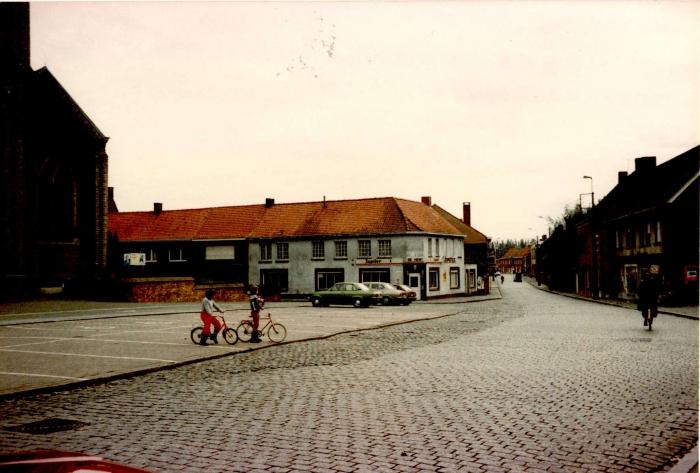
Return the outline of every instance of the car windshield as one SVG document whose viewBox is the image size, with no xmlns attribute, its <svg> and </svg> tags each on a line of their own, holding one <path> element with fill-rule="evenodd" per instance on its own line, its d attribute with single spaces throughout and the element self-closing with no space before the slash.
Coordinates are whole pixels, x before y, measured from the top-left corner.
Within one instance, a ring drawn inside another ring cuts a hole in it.
<svg viewBox="0 0 700 473">
<path fill-rule="evenodd" d="M 401 290 L 406 291 L 410 291 L 410 288 L 407 286 L 399 284 L 395 284 L 394 287 Z"/>
<path fill-rule="evenodd" d="M 366 290 L 368 291 L 369 289 L 365 284 L 361 283 L 355 283 L 356 288 L 359 290 Z"/>
</svg>

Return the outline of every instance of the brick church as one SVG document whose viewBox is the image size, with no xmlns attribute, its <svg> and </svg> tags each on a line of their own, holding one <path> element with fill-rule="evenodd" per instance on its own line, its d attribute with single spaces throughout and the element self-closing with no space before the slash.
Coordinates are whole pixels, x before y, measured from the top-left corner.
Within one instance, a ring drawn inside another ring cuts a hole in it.
<svg viewBox="0 0 700 473">
<path fill-rule="evenodd" d="M 51 288 L 52 292 L 90 291 L 104 276 L 107 262 L 108 160 L 105 148 L 108 139 L 80 108 L 46 67 L 34 71 L 30 64 L 29 3 L 0 3 L 0 161 L 2 172 L 0 184 L 0 244 L 0 299 L 13 299 L 37 295 L 42 288 Z"/>
</svg>

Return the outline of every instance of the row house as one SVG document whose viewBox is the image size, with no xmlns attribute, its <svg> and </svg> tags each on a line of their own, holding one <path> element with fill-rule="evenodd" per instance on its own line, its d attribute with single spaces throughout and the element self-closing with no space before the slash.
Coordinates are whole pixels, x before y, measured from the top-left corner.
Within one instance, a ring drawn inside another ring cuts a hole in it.
<svg viewBox="0 0 700 473">
<path fill-rule="evenodd" d="M 208 288 L 216 288 L 221 300 L 241 300 L 249 284 L 259 284 L 264 294 L 303 298 L 313 291 L 325 289 L 342 280 L 366 282 L 377 281 L 404 283 L 414 288 L 422 299 L 467 294 L 468 275 L 464 254 L 464 235 L 428 204 L 390 197 L 384 198 L 278 204 L 272 199 L 258 205 L 165 211 L 156 203 L 152 212 L 115 212 L 110 215 L 110 228 L 112 261 L 128 299 L 141 301 L 196 300 Z"/>
<path fill-rule="evenodd" d="M 557 247 L 543 244 L 539 254 L 549 259 L 547 278 L 553 283 L 563 285 L 562 278 L 572 281 L 572 290 L 581 295 L 598 298 L 632 299 L 636 297 L 638 283 L 646 272 L 657 274 L 663 285 L 664 296 L 670 301 L 697 303 L 698 291 L 697 275 L 700 244 L 698 196 L 700 192 L 700 147 L 696 147 L 658 166 L 655 157 L 636 158 L 633 173 L 619 172 L 617 185 L 594 207 L 585 214 L 573 216 L 567 232 L 569 244 Z M 569 261 L 565 267 L 568 271 L 553 277 L 551 261 Z"/>
<path fill-rule="evenodd" d="M 497 259 L 497 269 L 503 273 L 511 273 L 515 274 L 519 273 L 528 272 L 530 257 L 530 247 L 518 248 L 513 247 L 508 249 L 504 255 Z"/>
</svg>

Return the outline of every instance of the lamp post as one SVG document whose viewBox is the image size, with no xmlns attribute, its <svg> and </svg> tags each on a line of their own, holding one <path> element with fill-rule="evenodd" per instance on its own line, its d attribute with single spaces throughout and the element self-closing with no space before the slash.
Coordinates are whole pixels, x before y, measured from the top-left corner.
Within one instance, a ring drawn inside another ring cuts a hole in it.
<svg viewBox="0 0 700 473">
<path fill-rule="evenodd" d="M 589 228 L 591 239 L 591 292 L 594 299 L 600 299 L 599 289 L 598 261 L 598 253 L 599 237 L 595 223 L 595 215 L 591 213 L 589 221 Z M 584 175 L 583 179 L 590 179 L 591 187 L 591 211 L 595 206 L 593 184 L 593 177 Z"/>
<path fill-rule="evenodd" d="M 594 207 L 595 205 L 594 199 L 593 182 L 593 178 L 590 176 L 584 175 L 583 177 L 584 179 L 588 179 L 590 180 L 591 190 L 590 194 L 591 196 L 591 207 Z"/>
</svg>

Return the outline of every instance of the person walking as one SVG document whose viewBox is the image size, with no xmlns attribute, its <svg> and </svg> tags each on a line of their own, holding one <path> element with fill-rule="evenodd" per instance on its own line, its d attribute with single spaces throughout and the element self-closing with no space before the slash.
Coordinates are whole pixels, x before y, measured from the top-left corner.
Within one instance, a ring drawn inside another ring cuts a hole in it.
<svg viewBox="0 0 700 473">
<path fill-rule="evenodd" d="M 644 321 L 644 326 L 648 326 L 653 319 L 658 315 L 658 298 L 660 291 L 658 282 L 652 274 L 645 272 L 642 280 L 637 288 L 638 300 L 637 307 L 642 314 Z"/>
<path fill-rule="evenodd" d="M 214 311 L 224 313 L 224 311 L 218 306 L 214 300 L 214 290 L 208 289 L 202 302 L 202 306 L 200 314 L 200 317 L 203 323 L 203 329 L 200 338 L 199 345 L 206 345 L 209 338 L 216 344 L 218 344 L 217 335 L 221 329 L 222 325 L 218 318 L 214 316 Z M 214 332 L 210 334 L 210 326 L 214 325 Z"/>
<path fill-rule="evenodd" d="M 256 285 L 252 285 L 250 292 L 250 300 L 251 316 L 253 320 L 253 332 L 249 343 L 260 343 L 261 341 L 258 330 L 259 326 L 259 321 L 260 311 L 264 305 L 264 301 L 259 295 L 259 290 Z"/>
</svg>

